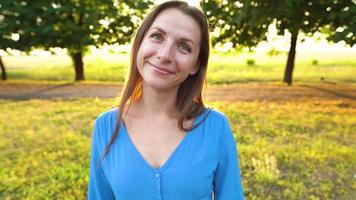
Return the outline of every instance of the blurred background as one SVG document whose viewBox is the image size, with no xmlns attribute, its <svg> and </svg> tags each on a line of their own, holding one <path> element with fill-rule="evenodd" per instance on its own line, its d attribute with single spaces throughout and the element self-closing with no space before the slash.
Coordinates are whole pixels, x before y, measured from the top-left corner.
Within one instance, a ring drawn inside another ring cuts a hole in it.
<svg viewBox="0 0 356 200">
<path fill-rule="evenodd" d="M 352 0 L 244 0 L 238 1 L 210 0 L 198 1 L 186 2 L 201 9 L 206 15 L 210 23 L 212 48 L 204 93 L 205 103 L 226 113 L 229 118 L 238 147 L 241 172 L 246 199 L 356 199 L 356 46 L 356 2 Z M 65 1 L 57 0 L 0 0 L 0 64 L 1 70 L 0 93 L 0 199 L 85 199 L 87 194 L 91 134 L 94 121 L 98 115 L 118 103 L 117 99 L 124 83 L 129 63 L 131 39 L 143 18 L 154 5 L 164 1 L 70 0 Z"/>
</svg>

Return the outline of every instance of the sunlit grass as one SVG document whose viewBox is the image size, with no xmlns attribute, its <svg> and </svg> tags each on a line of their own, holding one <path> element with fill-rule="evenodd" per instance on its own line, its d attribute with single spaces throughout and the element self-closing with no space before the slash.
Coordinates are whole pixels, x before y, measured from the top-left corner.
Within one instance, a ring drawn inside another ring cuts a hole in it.
<svg viewBox="0 0 356 200">
<path fill-rule="evenodd" d="M 226 54 L 214 52 L 211 56 L 207 77 L 208 83 L 216 84 L 255 81 L 260 82 L 281 81 L 285 70 L 286 53 L 272 57 L 268 56 L 264 53 L 234 53 Z M 356 74 L 356 61 L 351 54 L 325 53 L 317 54 L 301 52 L 297 54 L 294 75 L 294 81 L 299 82 L 320 82 L 321 80 L 329 82 L 351 83 L 355 83 L 356 80 L 353 75 Z M 4 57 L 4 62 L 9 68 L 8 72 L 10 80 L 71 81 L 74 79 L 74 72 L 69 56 L 51 57 L 33 57 Z M 129 54 L 119 54 L 117 55 L 109 54 L 107 55 L 90 55 L 84 58 L 85 66 L 85 76 L 87 81 L 114 82 L 118 82 L 122 83 L 125 79 L 129 61 Z M 251 66 L 247 64 L 247 60 L 253 60 L 255 64 Z M 312 64 L 314 60 L 318 64 Z"/>
<path fill-rule="evenodd" d="M 242 177 L 246 198 L 251 199 L 353 199 L 356 188 L 354 175 L 356 170 L 356 134 L 356 114 L 355 105 L 340 101 L 288 101 L 284 102 L 231 102 L 227 104 L 223 102 L 208 102 L 208 104 L 217 108 L 227 114 L 237 139 Z M 115 99 L 75 99 L 71 100 L 34 100 L 22 101 L 0 100 L 0 199 L 65 199 L 70 198 L 85 199 L 88 179 L 90 137 L 94 120 L 98 114 L 114 105 Z"/>
</svg>

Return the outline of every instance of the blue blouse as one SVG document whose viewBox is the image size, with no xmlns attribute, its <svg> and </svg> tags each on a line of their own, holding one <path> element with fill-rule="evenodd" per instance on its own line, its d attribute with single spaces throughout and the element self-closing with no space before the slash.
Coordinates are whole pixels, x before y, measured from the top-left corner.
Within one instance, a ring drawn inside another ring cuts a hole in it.
<svg viewBox="0 0 356 200">
<path fill-rule="evenodd" d="M 100 161 L 101 156 L 110 139 L 115 126 L 117 115 L 117 109 L 113 109 L 101 114 L 96 120 L 93 134 L 91 152 L 90 175 L 88 190 L 88 199 L 93 200 L 108 200 L 112 199 L 127 200 L 211 200 L 213 194 L 215 200 L 242 200 L 244 199 L 238 163 L 236 144 L 226 116 L 218 111 L 209 109 L 196 118 L 193 124 L 197 124 L 200 120 L 205 119 L 200 125 L 188 133 L 176 148 L 164 164 L 158 168 L 154 168 L 144 159 L 131 140 L 122 121 L 118 136 L 104 160 Z"/>
</svg>

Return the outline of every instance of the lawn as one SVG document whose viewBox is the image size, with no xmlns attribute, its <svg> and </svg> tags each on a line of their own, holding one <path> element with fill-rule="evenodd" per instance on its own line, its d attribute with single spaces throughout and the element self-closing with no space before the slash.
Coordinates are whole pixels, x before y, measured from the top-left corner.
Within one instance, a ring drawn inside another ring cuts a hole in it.
<svg viewBox="0 0 356 200">
<path fill-rule="evenodd" d="M 272 57 L 268 56 L 264 53 L 232 53 L 226 54 L 213 52 L 210 60 L 207 77 L 208 83 L 217 84 L 255 81 L 262 82 L 270 82 L 281 81 L 283 76 L 286 59 L 286 53 Z M 347 52 L 331 52 L 321 53 L 297 52 L 294 75 L 294 81 L 301 82 L 320 82 L 322 78 L 326 82 L 349 83 L 355 83 L 356 81 L 354 74 L 356 74 L 356 61 L 351 51 Z M 21 56 L 17 57 L 11 56 L 3 57 L 5 65 L 8 66 L 8 75 L 10 80 L 61 81 L 70 81 L 74 79 L 74 72 L 69 56 L 49 56 L 45 57 L 35 56 Z M 129 58 L 129 54 L 109 54 L 105 55 L 89 55 L 84 58 L 86 80 L 90 81 L 111 82 L 123 82 L 125 79 Z M 248 60 L 253 60 L 254 64 L 250 65 L 246 64 Z"/>
<path fill-rule="evenodd" d="M 259 101 L 213 102 L 207 103 L 226 113 L 232 126 L 238 145 L 240 163 L 243 182 L 246 199 L 280 200 L 289 199 L 356 199 L 355 191 L 356 187 L 355 175 L 356 171 L 356 114 L 355 105 L 347 102 L 339 101 L 313 101 L 283 101 L 277 102 Z M 90 140 L 92 127 L 96 116 L 100 113 L 114 105 L 115 99 L 73 99 L 71 100 L 32 100 L 22 101 L 0 100 L 0 199 L 85 199 L 88 181 Z"/>
</svg>

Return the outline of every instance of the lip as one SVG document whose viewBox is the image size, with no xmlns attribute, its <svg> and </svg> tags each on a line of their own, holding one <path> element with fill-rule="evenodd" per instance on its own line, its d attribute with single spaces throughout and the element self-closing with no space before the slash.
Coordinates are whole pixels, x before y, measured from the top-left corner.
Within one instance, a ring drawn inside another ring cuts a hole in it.
<svg viewBox="0 0 356 200">
<path fill-rule="evenodd" d="M 172 74 L 173 74 L 175 73 L 167 69 L 163 68 L 158 65 L 152 64 L 152 63 L 147 61 L 147 63 L 151 65 L 155 70 L 157 72 L 161 74 L 167 75 Z"/>
</svg>

